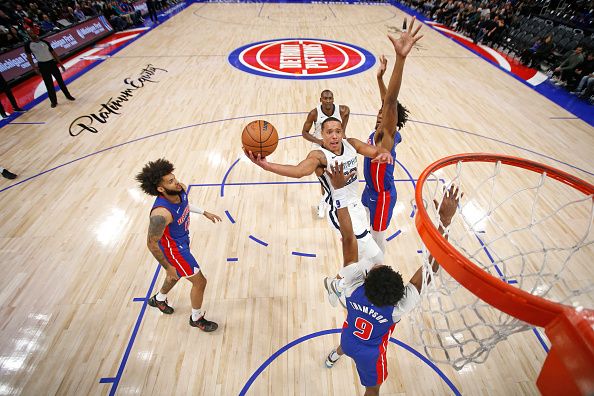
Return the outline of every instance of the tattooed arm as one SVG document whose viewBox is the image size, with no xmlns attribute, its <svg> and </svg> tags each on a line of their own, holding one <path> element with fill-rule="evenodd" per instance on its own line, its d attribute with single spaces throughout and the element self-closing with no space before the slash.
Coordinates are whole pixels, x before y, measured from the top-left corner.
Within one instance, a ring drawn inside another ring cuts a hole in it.
<svg viewBox="0 0 594 396">
<path fill-rule="evenodd" d="M 147 238 L 147 246 L 148 248 L 159 263 L 167 273 L 167 277 L 173 280 L 179 279 L 177 271 L 169 262 L 157 244 L 162 237 L 167 225 L 173 221 L 173 219 L 169 211 L 164 208 L 155 208 L 151 213 L 148 233 Z"/>
</svg>

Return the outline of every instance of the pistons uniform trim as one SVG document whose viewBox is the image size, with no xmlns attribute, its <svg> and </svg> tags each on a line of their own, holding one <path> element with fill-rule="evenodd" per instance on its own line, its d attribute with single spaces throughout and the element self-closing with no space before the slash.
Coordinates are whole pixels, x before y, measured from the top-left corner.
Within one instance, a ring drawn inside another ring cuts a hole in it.
<svg viewBox="0 0 594 396">
<path fill-rule="evenodd" d="M 171 238 L 168 227 L 167 227 L 160 241 L 161 247 L 163 252 L 168 260 L 176 269 L 179 274 L 186 277 L 193 275 L 192 267 L 188 261 L 184 258 L 179 249 L 175 241 Z"/>
</svg>

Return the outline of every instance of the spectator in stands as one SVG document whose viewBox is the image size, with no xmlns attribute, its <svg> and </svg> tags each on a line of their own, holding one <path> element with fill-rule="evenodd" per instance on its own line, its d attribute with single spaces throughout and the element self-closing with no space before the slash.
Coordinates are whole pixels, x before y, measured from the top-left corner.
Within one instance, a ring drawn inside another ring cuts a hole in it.
<svg viewBox="0 0 594 396">
<path fill-rule="evenodd" d="M 150 19 L 155 23 L 158 23 L 158 19 L 156 9 L 156 0 L 147 0 L 146 3 L 147 6 Z"/>
<path fill-rule="evenodd" d="M 110 6 L 110 7 L 114 14 L 118 16 L 124 20 L 127 24 L 128 26 L 132 26 L 134 25 L 131 14 L 125 12 L 120 6 L 117 1 L 111 1 Z"/>
<path fill-rule="evenodd" d="M 15 29 L 12 26 L 7 32 L 1 35 L 0 36 L 0 47 L 5 48 L 11 48 L 17 45 L 21 42 L 21 40 L 18 34 Z"/>
<path fill-rule="evenodd" d="M 123 18 L 116 14 L 116 13 L 111 6 L 106 4 L 103 9 L 103 13 L 105 16 L 110 22 L 115 29 L 116 31 L 120 31 L 124 29 L 128 26 L 127 22 Z"/>
<path fill-rule="evenodd" d="M 481 15 L 481 20 L 479 23 L 479 27 L 476 35 L 473 40 L 475 44 L 482 43 L 483 38 L 490 32 L 492 32 L 497 26 L 497 22 L 493 20 L 488 16 L 484 16 L 484 14 Z"/>
<path fill-rule="evenodd" d="M 24 32 L 25 31 L 32 31 L 36 34 L 39 35 L 41 30 L 39 26 L 39 25 L 29 18 L 24 18 L 22 24 Z"/>
<path fill-rule="evenodd" d="M 4 26 L 6 28 L 10 27 L 12 25 L 17 22 L 10 17 L 4 12 L 4 11 L 0 9 L 0 25 Z"/>
<path fill-rule="evenodd" d="M 98 14 L 93 7 L 92 7 L 90 2 L 88 1 L 83 1 L 80 7 L 85 16 L 88 17 L 94 16 Z"/>
<path fill-rule="evenodd" d="M 586 55 L 586 59 L 575 68 L 575 82 L 568 82 L 568 88 L 577 90 L 576 85 L 578 79 L 581 83 L 582 78 L 591 75 L 594 71 L 594 53 L 590 52 Z"/>
<path fill-rule="evenodd" d="M 471 12 L 462 23 L 462 31 L 470 37 L 475 37 L 478 32 L 478 28 L 481 16 L 481 12 L 473 7 Z"/>
<path fill-rule="evenodd" d="M 457 10 L 457 6 L 453 0 L 447 0 L 447 2 L 441 4 L 435 14 L 435 19 L 439 22 L 448 25 L 450 25 L 453 18 Z"/>
<path fill-rule="evenodd" d="M 73 13 L 77 21 L 80 22 L 84 21 L 87 17 L 86 16 L 79 5 L 76 5 L 74 10 Z M 69 9 L 71 9 L 70 6 Z"/>
<path fill-rule="evenodd" d="M 17 4 L 16 7 L 15 14 L 19 20 L 22 20 L 23 18 L 27 18 L 29 17 L 28 13 L 24 10 L 20 4 Z"/>
<path fill-rule="evenodd" d="M 562 86 L 566 86 L 568 81 L 570 81 L 576 76 L 575 71 L 576 67 L 580 65 L 584 61 L 583 48 L 579 45 L 574 51 L 570 51 L 565 55 L 565 59 L 558 67 L 554 69 L 553 78 L 552 78 L 556 85 Z"/>
<path fill-rule="evenodd" d="M 43 14 L 41 23 L 40 24 L 41 29 L 43 34 L 50 32 L 54 30 L 59 30 L 59 28 L 52 22 L 47 14 Z"/>
<path fill-rule="evenodd" d="M 500 16 L 495 16 L 494 21 L 494 27 L 486 34 L 485 38 L 489 46 L 492 46 L 496 44 L 499 45 L 502 37 L 506 29 L 504 20 L 499 17 Z"/>
<path fill-rule="evenodd" d="M 42 19 L 43 12 L 42 11 L 36 3 L 30 3 L 29 5 L 28 12 L 31 19 L 36 22 L 40 22 Z"/>
<path fill-rule="evenodd" d="M 461 31 L 463 23 L 471 12 L 472 8 L 472 4 L 468 4 L 464 7 L 462 7 L 456 11 L 455 15 L 452 21 L 452 27 L 453 27 L 455 31 Z"/>
<path fill-rule="evenodd" d="M 594 93 L 594 73 L 590 73 L 589 75 L 585 75 L 581 80 L 577 88 L 571 93 L 578 95 L 582 98 L 587 98 L 591 97 Z"/>
<path fill-rule="evenodd" d="M 522 53 L 521 58 L 522 63 L 530 67 L 534 67 L 538 68 L 542 62 L 549 57 L 552 53 L 554 49 L 553 37 L 551 33 L 545 37 L 542 37 L 536 40 L 534 44 L 528 49 L 527 49 Z"/>
<path fill-rule="evenodd" d="M 23 42 L 29 38 L 28 34 L 24 31 L 21 29 L 14 26 L 9 27 L 9 32 L 17 41 L 17 43 L 22 42 Z"/>
<path fill-rule="evenodd" d="M 63 9 L 63 10 L 61 18 L 66 20 L 71 24 L 73 24 L 77 22 L 77 19 L 75 15 L 74 16 L 74 11 L 72 7 L 67 7 Z"/>
</svg>

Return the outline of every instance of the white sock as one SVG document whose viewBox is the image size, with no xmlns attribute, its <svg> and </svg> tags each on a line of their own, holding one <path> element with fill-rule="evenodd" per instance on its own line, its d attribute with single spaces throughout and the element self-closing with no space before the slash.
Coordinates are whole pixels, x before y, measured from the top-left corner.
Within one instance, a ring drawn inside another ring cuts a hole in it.
<svg viewBox="0 0 594 396">
<path fill-rule="evenodd" d="M 319 204 L 319 206 L 321 206 L 325 205 L 325 194 L 322 194 Z"/>
<path fill-rule="evenodd" d="M 162 294 L 161 292 L 158 292 L 156 296 L 156 300 L 161 302 L 165 301 L 167 297 L 166 298 L 166 294 Z"/>
<path fill-rule="evenodd" d="M 385 231 L 376 231 L 372 230 L 371 233 L 374 240 L 382 252 L 383 253 L 385 253 Z"/>
<path fill-rule="evenodd" d="M 193 321 L 197 321 L 199 319 L 204 316 L 205 312 L 200 309 L 201 308 L 197 309 L 192 308 L 192 319 Z"/>
<path fill-rule="evenodd" d="M 334 350 L 332 352 L 329 357 L 331 361 L 335 362 L 336 361 L 342 356 L 340 355 Z"/>
<path fill-rule="evenodd" d="M 0 168 L 0 173 L 2 173 L 5 169 L 1 167 Z"/>
</svg>

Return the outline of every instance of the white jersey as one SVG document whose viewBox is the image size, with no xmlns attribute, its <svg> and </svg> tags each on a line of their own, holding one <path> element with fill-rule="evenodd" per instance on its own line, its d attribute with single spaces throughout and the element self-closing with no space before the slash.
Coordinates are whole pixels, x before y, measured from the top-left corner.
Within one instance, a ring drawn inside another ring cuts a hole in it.
<svg viewBox="0 0 594 396">
<path fill-rule="evenodd" d="M 342 120 L 340 114 L 340 105 L 334 103 L 334 111 L 331 116 L 327 116 L 322 110 L 321 103 L 317 107 L 317 118 L 314 122 L 314 129 L 313 136 L 319 139 L 322 139 L 321 133 L 321 129 L 323 121 L 331 117 L 338 119 L 342 124 Z"/>
<path fill-rule="evenodd" d="M 326 156 L 327 170 L 337 162 L 342 163 L 344 167 L 344 174 L 347 174 L 354 170 L 356 172 L 351 179 L 347 180 L 346 185 L 342 188 L 346 193 L 345 201 L 339 203 L 340 208 L 347 207 L 350 215 L 354 233 L 357 239 L 359 260 L 365 258 L 369 260 L 374 264 L 383 261 L 383 254 L 371 236 L 367 214 L 361 200 L 358 185 L 357 151 L 346 139 L 342 139 L 342 152 L 339 156 L 322 147 L 318 148 Z M 328 221 L 337 233 L 341 232 L 337 216 L 337 204 L 334 198 L 334 189 L 327 174 L 325 173 L 318 177 L 325 192 L 325 200 L 328 208 L 327 215 Z"/>
<path fill-rule="evenodd" d="M 355 149 L 346 139 L 342 139 L 342 153 L 338 155 L 322 147 L 319 150 L 325 155 L 327 164 L 327 170 L 331 172 L 331 167 L 337 162 L 343 164 L 344 168 L 344 174 L 346 175 L 355 170 L 355 174 L 345 183 L 347 184 L 341 189 L 346 192 L 346 202 L 340 202 L 341 207 L 349 205 L 353 203 L 360 203 L 360 196 L 358 186 L 358 168 L 357 153 Z M 327 202 L 332 212 L 336 207 L 334 200 L 334 189 L 327 174 L 323 173 L 319 178 L 327 195 Z"/>
</svg>

